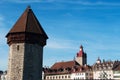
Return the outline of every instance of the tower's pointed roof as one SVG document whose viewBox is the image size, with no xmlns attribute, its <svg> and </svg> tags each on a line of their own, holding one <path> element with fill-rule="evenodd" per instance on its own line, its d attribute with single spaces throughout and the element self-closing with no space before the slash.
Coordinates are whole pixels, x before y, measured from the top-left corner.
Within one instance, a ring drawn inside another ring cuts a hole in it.
<svg viewBox="0 0 120 80">
<path fill-rule="evenodd" d="M 77 57 L 82 57 L 84 55 L 83 46 L 81 44 L 79 52 L 77 53 Z"/>
<path fill-rule="evenodd" d="M 17 21 L 13 27 L 9 32 L 7 35 L 7 36 L 11 33 L 16 33 L 25 32 L 38 34 L 43 35 L 47 40 L 48 36 L 47 35 L 40 24 L 33 12 L 31 8 L 30 7 L 29 5 L 21 16 Z"/>
</svg>

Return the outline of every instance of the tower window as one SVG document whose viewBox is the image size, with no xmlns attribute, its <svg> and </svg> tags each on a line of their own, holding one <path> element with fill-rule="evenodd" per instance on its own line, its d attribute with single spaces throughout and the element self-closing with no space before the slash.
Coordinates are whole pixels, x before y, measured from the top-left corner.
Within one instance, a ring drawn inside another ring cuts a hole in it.
<svg viewBox="0 0 120 80">
<path fill-rule="evenodd" d="M 19 52 L 19 45 L 17 45 L 17 49 Z"/>
</svg>

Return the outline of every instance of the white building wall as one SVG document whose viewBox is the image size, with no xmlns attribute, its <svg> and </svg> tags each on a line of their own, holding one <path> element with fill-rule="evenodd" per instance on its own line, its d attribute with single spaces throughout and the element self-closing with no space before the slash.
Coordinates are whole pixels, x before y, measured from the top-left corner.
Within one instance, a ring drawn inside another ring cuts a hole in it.
<svg viewBox="0 0 120 80">
<path fill-rule="evenodd" d="M 100 76 L 101 75 L 102 75 L 106 74 L 106 78 L 109 79 L 113 79 L 113 71 L 112 70 L 108 70 L 102 71 L 104 70 L 100 70 L 98 71 L 93 71 L 93 78 L 96 79 L 101 79 Z M 103 79 L 103 78 L 102 77 L 102 79 Z"/>
<path fill-rule="evenodd" d="M 7 80 L 7 74 L 3 74 L 2 73 L 1 78 L 0 80 Z"/>
<path fill-rule="evenodd" d="M 55 75 L 57 74 L 53 75 L 46 75 L 46 80 L 60 80 L 67 79 L 71 79 L 71 74 L 61 74 Z"/>
<path fill-rule="evenodd" d="M 44 71 L 42 71 L 42 80 L 44 80 Z"/>
<path fill-rule="evenodd" d="M 71 75 L 71 79 L 86 79 L 86 73 L 84 72 L 79 72 L 77 73 L 72 73 Z"/>
</svg>

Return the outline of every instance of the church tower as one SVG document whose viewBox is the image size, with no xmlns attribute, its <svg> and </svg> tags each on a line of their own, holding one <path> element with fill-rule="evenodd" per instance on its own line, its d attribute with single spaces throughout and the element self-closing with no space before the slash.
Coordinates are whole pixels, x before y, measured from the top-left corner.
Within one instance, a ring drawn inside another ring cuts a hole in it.
<svg viewBox="0 0 120 80">
<path fill-rule="evenodd" d="M 8 71 L 8 75 L 7 80 L 42 80 L 42 70 L 43 52 L 43 48 L 46 44 L 46 41 L 48 38 L 47 34 L 45 32 L 37 19 L 32 10 L 30 7 L 31 6 L 28 6 L 21 16 L 17 21 L 11 30 L 10 30 L 6 36 L 7 38 L 7 43 L 9 46 L 9 54 Z"/>
<path fill-rule="evenodd" d="M 83 46 L 81 44 L 80 49 L 76 56 L 76 60 L 75 58 L 76 62 L 77 62 L 81 65 L 83 65 L 87 64 L 87 56 L 83 49 Z"/>
</svg>

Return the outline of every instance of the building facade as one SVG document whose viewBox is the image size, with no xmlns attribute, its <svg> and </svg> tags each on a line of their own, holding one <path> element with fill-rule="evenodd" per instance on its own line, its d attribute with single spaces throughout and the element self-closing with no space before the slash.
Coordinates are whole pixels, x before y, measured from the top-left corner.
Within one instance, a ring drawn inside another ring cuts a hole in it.
<svg viewBox="0 0 120 80">
<path fill-rule="evenodd" d="M 0 71 L 0 80 L 2 79 L 2 76 L 4 72 L 2 71 Z"/>
<path fill-rule="evenodd" d="M 117 80 L 120 80 L 120 70 L 114 70 L 113 73 L 113 78 Z"/>
<path fill-rule="evenodd" d="M 82 79 L 80 80 L 87 79 L 93 79 L 92 67 L 88 65 L 87 64 L 87 56 L 83 49 L 83 46 L 80 46 L 80 50 L 79 51 L 76 55 L 76 58 L 74 60 L 63 62 L 64 61 L 60 62 L 56 62 L 54 65 L 53 64 L 51 68 L 45 68 L 43 69 L 44 73 L 44 79 L 47 80 L 71 80 L 69 79 L 75 80 Z"/>
<path fill-rule="evenodd" d="M 7 80 L 7 71 L 4 71 L 0 78 L 0 80 Z"/>
<path fill-rule="evenodd" d="M 9 56 L 8 69 L 7 80 L 42 80 L 42 68 L 43 52 L 43 48 L 46 44 L 46 41 L 48 38 L 42 27 L 34 14 L 29 5 L 24 12 L 20 17 L 12 28 L 8 33 L 6 36 L 7 38 L 7 43 L 9 46 Z"/>
<path fill-rule="evenodd" d="M 85 66 L 76 66 L 69 68 L 71 67 L 64 67 L 60 68 L 60 67 L 56 69 L 50 68 L 44 68 L 45 75 L 44 79 L 47 80 L 72 80 L 70 79 L 74 80 L 78 80 L 89 79 L 93 79 L 92 67 L 87 65 Z M 63 62 L 66 63 L 66 64 L 69 62 Z M 65 64 L 63 65 L 66 66 Z"/>
<path fill-rule="evenodd" d="M 75 71 L 74 70 L 74 67 L 80 65 L 75 61 L 74 60 L 72 61 L 62 62 L 58 62 L 54 64 L 51 68 L 44 68 L 45 78 L 47 80 L 52 80 L 50 79 L 54 80 L 58 79 L 59 80 L 67 79 L 71 79 L 71 72 Z"/>
<path fill-rule="evenodd" d="M 51 68 L 44 68 L 44 70 L 43 70 L 45 74 L 44 77 L 45 80 L 70 80 L 68 79 L 77 80 L 94 80 L 92 79 L 99 80 L 119 80 L 120 78 L 120 61 L 105 61 L 104 59 L 102 62 L 100 58 L 98 58 L 96 62 L 96 63 L 91 66 L 87 65 L 83 65 L 79 64 L 76 60 L 63 62 L 58 62 L 54 64 Z"/>
<path fill-rule="evenodd" d="M 112 71 L 113 65 L 114 63 L 111 61 L 105 61 L 101 62 L 101 61 L 98 57 L 98 59 L 94 65 L 93 66 L 93 78 L 96 79 L 113 79 L 113 69 Z"/>
<path fill-rule="evenodd" d="M 71 78 L 71 74 L 65 73 L 67 74 L 53 74 L 55 75 L 48 74 L 46 75 L 45 80 L 70 80 Z"/>
<path fill-rule="evenodd" d="M 115 64 L 113 68 L 113 78 L 116 80 L 120 80 L 120 61 L 115 61 Z"/>
<path fill-rule="evenodd" d="M 93 77 L 92 67 L 88 65 L 84 65 L 86 66 L 80 66 L 74 70 L 76 71 L 74 72 L 72 72 L 71 75 L 71 79 L 76 80 L 82 80 L 85 79 L 83 80 L 88 79 L 90 80 L 94 78 Z"/>
</svg>

